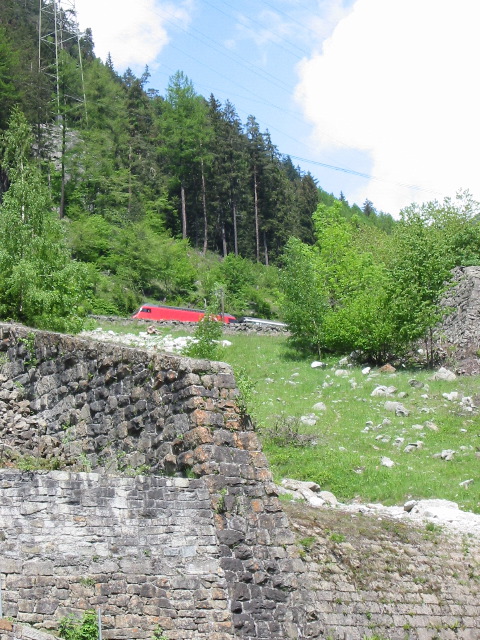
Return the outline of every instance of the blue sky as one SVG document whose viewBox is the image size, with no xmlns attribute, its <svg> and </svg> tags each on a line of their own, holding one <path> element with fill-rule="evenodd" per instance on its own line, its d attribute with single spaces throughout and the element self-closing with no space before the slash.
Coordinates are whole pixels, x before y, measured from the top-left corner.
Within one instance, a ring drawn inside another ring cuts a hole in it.
<svg viewBox="0 0 480 640">
<path fill-rule="evenodd" d="M 97 55 L 104 59 L 109 51 L 119 73 L 129 66 L 139 75 L 147 63 L 151 73 L 150 85 L 164 94 L 170 75 L 181 69 L 193 82 L 198 93 L 208 97 L 212 92 L 222 103 L 228 98 L 235 106 L 243 123 L 253 113 L 263 130 L 268 129 L 280 152 L 291 155 L 294 162 L 312 173 L 321 187 L 337 196 L 342 190 L 349 201 L 361 205 L 367 197 L 377 208 L 397 216 L 400 209 L 414 201 L 419 202 L 451 196 L 460 189 L 468 189 L 480 200 L 477 152 L 480 146 L 480 129 L 477 125 L 480 101 L 474 86 L 480 49 L 475 27 L 480 23 L 480 1 L 471 0 L 135 0 L 75 0 L 81 28 L 92 27 Z"/>
</svg>

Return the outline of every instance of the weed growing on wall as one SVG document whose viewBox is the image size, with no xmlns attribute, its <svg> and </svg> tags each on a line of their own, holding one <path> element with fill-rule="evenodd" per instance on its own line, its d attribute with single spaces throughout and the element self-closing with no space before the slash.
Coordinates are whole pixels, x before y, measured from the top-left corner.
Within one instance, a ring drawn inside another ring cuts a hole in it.
<svg viewBox="0 0 480 640">
<path fill-rule="evenodd" d="M 97 640 L 98 636 L 98 628 L 96 616 L 94 610 L 87 610 L 80 620 L 72 615 L 64 617 L 60 622 L 58 631 L 60 637 L 66 640 Z"/>
</svg>

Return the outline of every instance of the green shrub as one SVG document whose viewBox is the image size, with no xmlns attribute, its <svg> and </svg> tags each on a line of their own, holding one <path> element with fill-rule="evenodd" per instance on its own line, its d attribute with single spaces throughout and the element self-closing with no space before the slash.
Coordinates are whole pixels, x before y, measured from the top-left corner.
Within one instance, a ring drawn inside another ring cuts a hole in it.
<svg viewBox="0 0 480 640">
<path fill-rule="evenodd" d="M 219 343 L 223 335 L 221 322 L 209 313 L 206 313 L 204 317 L 198 324 L 195 330 L 194 335 L 196 342 L 192 342 L 184 349 L 183 354 L 189 357 L 213 360 L 218 360 L 222 355 L 223 349 Z"/>
<path fill-rule="evenodd" d="M 60 622 L 58 631 L 61 638 L 68 640 L 98 640 L 98 628 L 97 619 L 94 610 L 87 610 L 81 619 L 79 619 L 72 615 L 64 617 Z"/>
</svg>

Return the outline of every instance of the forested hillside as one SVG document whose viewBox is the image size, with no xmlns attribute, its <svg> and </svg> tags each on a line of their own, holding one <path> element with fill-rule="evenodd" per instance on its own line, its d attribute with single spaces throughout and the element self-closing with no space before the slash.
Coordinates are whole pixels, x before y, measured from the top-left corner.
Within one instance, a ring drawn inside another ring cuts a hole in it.
<svg viewBox="0 0 480 640">
<path fill-rule="evenodd" d="M 311 175 L 302 171 L 276 149 L 268 131 L 262 131 L 253 114 L 242 124 L 233 104 L 197 94 L 191 81 L 180 71 L 173 75 L 164 96 L 150 87 L 148 68 L 139 78 L 129 69 L 119 76 L 110 58 L 105 64 L 95 57 L 93 35 L 89 30 L 78 41 L 73 14 L 61 13 L 57 23 L 58 58 L 54 44 L 54 5 L 46 0 L 39 25 L 39 6 L 34 0 L 4 0 L 0 6 L 0 129 L 6 131 L 13 108 L 19 107 L 34 134 L 31 161 L 40 170 L 53 207 L 64 228 L 74 260 L 90 264 L 90 296 L 85 308 L 97 312 L 129 313 L 144 298 L 202 305 L 215 303 L 215 292 L 222 288 L 230 311 L 237 313 L 253 312 L 268 315 L 277 312 L 275 265 L 279 264 L 284 247 L 291 235 L 310 245 L 314 242 L 312 215 L 320 201 L 331 205 L 336 199 L 322 190 Z M 391 230 L 392 217 L 376 213 L 371 202 L 352 207 L 342 199 L 343 216 Z M 8 190 L 10 178 L 7 160 L 1 162 L 0 195 Z"/>
<path fill-rule="evenodd" d="M 0 6 L 0 315 L 40 327 L 75 331 L 88 313 L 130 314 L 144 299 L 216 309 L 222 301 L 228 313 L 280 317 L 289 323 L 295 346 L 306 351 L 360 352 L 375 362 L 406 351 L 414 340 L 425 339 L 431 352 L 433 328 L 442 315 L 438 304 L 453 266 L 478 263 L 480 254 L 479 206 L 466 192 L 454 200 L 406 208 L 397 222 L 367 201 L 360 207 L 325 192 L 310 174 L 300 170 L 276 148 L 268 131 L 262 131 L 253 114 L 242 123 L 233 104 L 197 94 L 192 81 L 179 71 L 171 77 L 164 95 L 149 86 L 148 68 L 139 78 L 129 69 L 118 75 L 110 56 L 104 64 L 95 54 L 93 33 L 78 34 L 74 14 L 62 12 L 52 0 L 42 0 L 42 12 L 35 0 L 3 0 Z"/>
</svg>

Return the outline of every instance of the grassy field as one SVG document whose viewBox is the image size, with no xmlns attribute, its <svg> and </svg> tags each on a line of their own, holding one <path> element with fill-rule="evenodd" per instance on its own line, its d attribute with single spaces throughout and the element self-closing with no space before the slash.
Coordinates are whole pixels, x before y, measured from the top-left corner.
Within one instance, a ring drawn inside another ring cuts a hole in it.
<svg viewBox="0 0 480 640">
<path fill-rule="evenodd" d="M 459 402 L 463 396 L 471 397 L 474 405 L 480 406 L 479 377 L 459 377 L 454 382 L 432 381 L 432 370 L 399 370 L 392 374 L 381 373 L 374 368 L 368 375 L 362 374 L 362 368 L 340 366 L 337 358 L 326 358 L 327 368 L 311 368 L 312 358 L 301 358 L 290 351 L 285 337 L 238 334 L 226 337 L 234 344 L 225 350 L 223 359 L 231 364 L 237 373 L 251 381 L 253 388 L 248 405 L 277 482 L 284 477 L 316 481 L 323 489 L 332 491 L 341 501 L 381 502 L 388 505 L 401 504 L 411 498 L 441 498 L 456 501 L 462 509 L 480 512 L 480 419 L 477 410 L 470 411 Z M 409 416 L 398 416 L 384 407 L 386 401 L 400 401 L 409 412 Z M 390 397 L 372 396 L 372 392 L 378 385 L 393 386 L 398 390 Z M 455 451 L 452 460 L 448 461 L 433 456 L 449 449 Z M 317 422 L 310 426 L 303 424 L 299 418 L 313 413 Z M 381 465 L 382 456 L 395 462 L 391 469 Z M 311 443 L 302 446 L 298 443 L 302 435 L 310 436 Z M 335 375 L 335 369 L 348 369 L 348 375 L 339 378 Z M 407 445 L 421 441 L 420 445 L 408 453 L 403 451 Z M 458 400 L 448 400 L 442 395 L 458 392 Z M 313 410 L 314 404 L 325 403 L 326 410 Z M 408 383 L 413 378 L 425 386 L 419 388 Z M 460 486 L 461 481 L 474 479 L 467 488 Z M 402 392 L 406 394 L 402 399 L 397 396 Z"/>
</svg>

